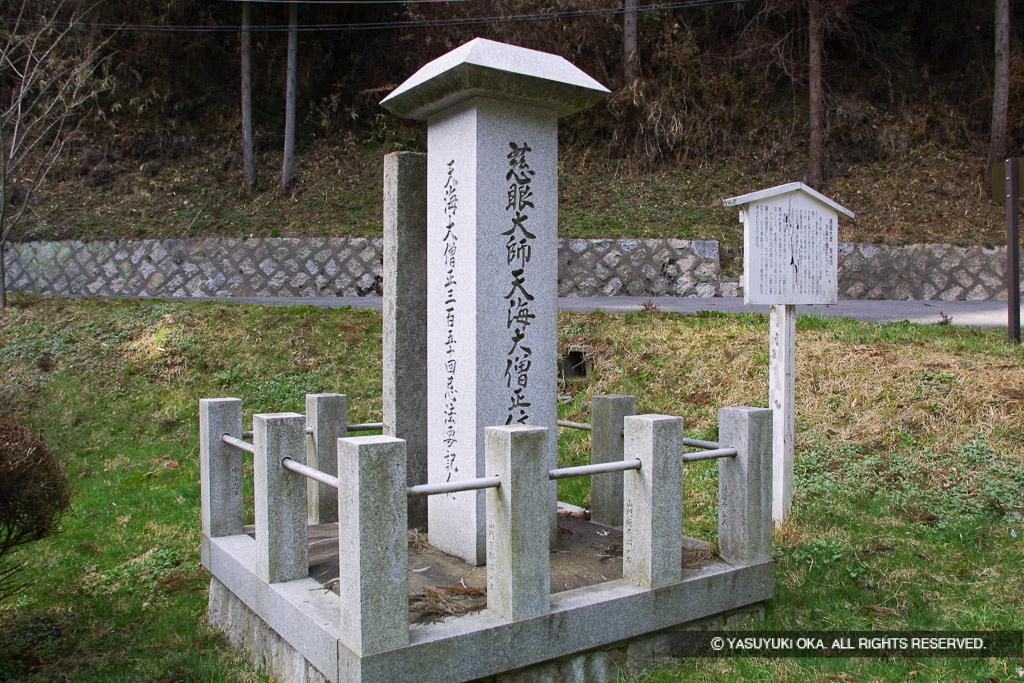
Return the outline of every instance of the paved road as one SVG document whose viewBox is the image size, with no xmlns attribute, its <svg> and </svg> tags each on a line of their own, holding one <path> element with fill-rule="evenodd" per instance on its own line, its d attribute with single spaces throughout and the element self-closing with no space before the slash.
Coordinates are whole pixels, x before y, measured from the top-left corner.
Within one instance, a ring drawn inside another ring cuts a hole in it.
<svg viewBox="0 0 1024 683">
<path fill-rule="evenodd" d="M 826 317 L 847 318 L 876 323 L 907 321 L 922 324 L 936 324 L 946 317 L 954 325 L 984 328 L 1005 328 L 1007 323 L 1007 302 L 995 301 L 974 302 L 956 301 L 902 301 L 846 300 L 830 306 L 797 306 L 797 315 L 812 312 Z M 768 306 L 745 306 L 741 298 L 619 297 L 564 297 L 559 299 L 559 309 L 563 311 L 583 311 L 632 312 L 642 310 L 645 303 L 651 302 L 663 312 L 693 314 L 702 311 L 717 311 L 735 313 L 768 313 Z M 267 305 L 304 305 L 329 308 L 350 307 L 368 309 L 381 309 L 381 297 L 284 297 L 264 298 L 234 297 L 215 300 L 239 303 Z M 211 300 L 204 297 L 191 300 Z"/>
</svg>

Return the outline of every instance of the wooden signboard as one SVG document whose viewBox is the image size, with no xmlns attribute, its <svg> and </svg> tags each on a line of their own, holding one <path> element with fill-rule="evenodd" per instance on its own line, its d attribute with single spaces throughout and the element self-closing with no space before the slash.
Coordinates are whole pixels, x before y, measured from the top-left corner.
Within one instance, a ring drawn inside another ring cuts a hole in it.
<svg viewBox="0 0 1024 683">
<path fill-rule="evenodd" d="M 801 304 L 833 304 L 837 302 L 838 282 L 838 213 L 853 218 L 853 213 L 802 183 L 791 183 L 726 200 L 724 205 L 741 207 L 740 218 L 744 226 L 744 302 L 750 304 L 790 305 Z"/>
<path fill-rule="evenodd" d="M 792 505 L 795 426 L 795 396 L 796 304 L 836 304 L 838 291 L 838 215 L 842 214 L 852 219 L 853 213 L 802 183 L 791 183 L 725 200 L 725 205 L 740 207 L 740 219 L 744 226 L 744 264 L 743 283 L 745 304 L 771 304 L 770 332 L 769 404 L 773 411 L 773 492 L 772 511 L 774 522 L 782 524 Z"/>
</svg>

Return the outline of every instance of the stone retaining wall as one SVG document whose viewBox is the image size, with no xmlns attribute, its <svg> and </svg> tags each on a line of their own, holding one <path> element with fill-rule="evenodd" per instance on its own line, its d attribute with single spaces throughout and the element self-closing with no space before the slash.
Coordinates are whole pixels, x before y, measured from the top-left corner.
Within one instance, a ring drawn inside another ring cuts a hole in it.
<svg viewBox="0 0 1024 683">
<path fill-rule="evenodd" d="M 1006 248 L 960 247 L 936 244 L 895 247 L 869 244 L 846 243 L 840 245 L 839 278 L 839 299 L 877 299 L 904 300 L 908 299 L 971 300 L 1006 300 L 1006 293 L 1004 275 L 1006 264 Z"/>
<path fill-rule="evenodd" d="M 383 241 L 379 238 L 271 238 L 263 239 L 205 239 L 104 242 L 34 242 L 9 244 L 8 283 L 11 291 L 63 296 L 184 297 L 207 296 L 354 296 L 381 295 Z M 737 277 L 723 277 L 717 241 L 658 240 L 562 239 L 559 244 L 559 295 L 564 296 L 678 296 L 689 297 L 740 296 Z M 1005 299 L 1005 249 L 940 245 L 885 246 L 849 243 L 840 245 L 839 296 L 843 299 L 898 299 L 983 300 Z"/>
</svg>

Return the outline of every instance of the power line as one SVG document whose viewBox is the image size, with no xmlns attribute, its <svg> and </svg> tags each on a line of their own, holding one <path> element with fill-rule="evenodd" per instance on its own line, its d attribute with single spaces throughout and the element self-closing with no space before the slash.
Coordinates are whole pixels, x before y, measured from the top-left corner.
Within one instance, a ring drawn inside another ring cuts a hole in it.
<svg viewBox="0 0 1024 683">
<path fill-rule="evenodd" d="M 533 13 L 505 16 L 471 17 L 354 23 L 309 24 L 297 26 L 295 30 L 302 32 L 335 32 L 421 28 L 435 28 L 534 21 L 564 20 L 577 18 L 620 15 L 626 12 L 624 7 L 604 8 Z M 21 24 L 31 26 L 50 26 L 57 28 L 126 32 L 226 33 L 241 32 L 242 26 L 127 24 L 81 22 L 51 22 L 19 20 L 0 16 L 0 24 Z M 639 13 L 677 9 L 686 9 L 729 4 L 742 4 L 750 0 L 680 0 L 680 1 L 638 6 L 635 11 Z M 250 31 L 286 32 L 292 29 L 286 24 L 280 25 L 250 26 Z M 265 2 L 293 4 L 293 0 L 259 0 Z M 344 4 L 342 0 L 327 0 L 327 2 Z M 231 2 L 240 2 L 245 0 L 224 0 Z"/>
</svg>

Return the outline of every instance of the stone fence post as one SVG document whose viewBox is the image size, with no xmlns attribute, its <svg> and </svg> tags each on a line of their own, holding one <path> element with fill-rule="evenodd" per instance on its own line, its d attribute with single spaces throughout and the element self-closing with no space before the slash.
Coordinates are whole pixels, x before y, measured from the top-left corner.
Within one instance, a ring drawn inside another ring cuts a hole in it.
<svg viewBox="0 0 1024 683">
<path fill-rule="evenodd" d="M 409 643 L 407 566 L 408 562 L 406 445 L 403 440 L 384 435 L 338 438 L 337 451 L 339 482 L 338 496 L 339 546 L 339 578 L 341 605 L 340 625 L 342 642 L 359 654 L 365 655 L 405 646 Z"/>
<path fill-rule="evenodd" d="M 199 404 L 201 484 L 201 514 L 203 534 L 210 538 L 242 534 L 244 523 L 244 504 L 243 489 L 244 455 L 242 451 L 226 444 L 221 440 L 224 434 L 241 439 L 243 423 L 242 400 L 234 398 L 200 399 Z"/>
<path fill-rule="evenodd" d="M 486 476 L 498 476 L 501 480 L 500 486 L 486 490 L 486 513 L 487 605 L 490 610 L 509 620 L 521 620 L 548 613 L 550 609 L 550 515 L 548 465 L 548 429 L 521 425 L 486 427 L 485 434 L 485 460 Z"/>
<path fill-rule="evenodd" d="M 306 464 L 306 446 L 305 417 L 296 413 L 274 413 L 253 415 L 255 537 L 257 549 L 257 572 L 268 583 L 284 582 L 308 577 L 307 489 L 305 477 L 282 468 L 282 460 L 287 457 L 301 464 Z"/>
<path fill-rule="evenodd" d="M 312 431 L 307 440 L 307 465 L 333 476 L 337 476 L 337 439 L 347 436 L 347 403 L 345 394 L 306 394 L 306 427 Z M 337 521 L 337 490 L 307 478 L 308 516 L 310 523 L 325 523 Z"/>
<path fill-rule="evenodd" d="M 719 443 L 722 448 L 736 448 L 738 453 L 734 458 L 719 459 L 719 552 L 724 561 L 737 565 L 750 565 L 771 560 L 773 522 L 772 515 L 772 410 L 764 408 L 732 407 L 721 409 L 719 415 Z"/>
<path fill-rule="evenodd" d="M 596 464 L 623 461 L 624 430 L 624 418 L 636 414 L 636 397 L 621 395 L 608 395 L 606 396 L 594 396 L 591 401 L 591 463 Z M 623 476 L 617 473 L 613 475 L 596 476 L 592 478 L 591 493 L 591 517 L 594 522 L 613 527 L 622 526 L 623 510 Z"/>
<path fill-rule="evenodd" d="M 641 460 L 641 469 L 624 471 L 623 579 L 634 585 L 651 589 L 679 582 L 682 576 L 681 570 L 682 556 L 683 418 L 658 415 L 641 415 L 625 417 L 625 458 Z"/>
</svg>

